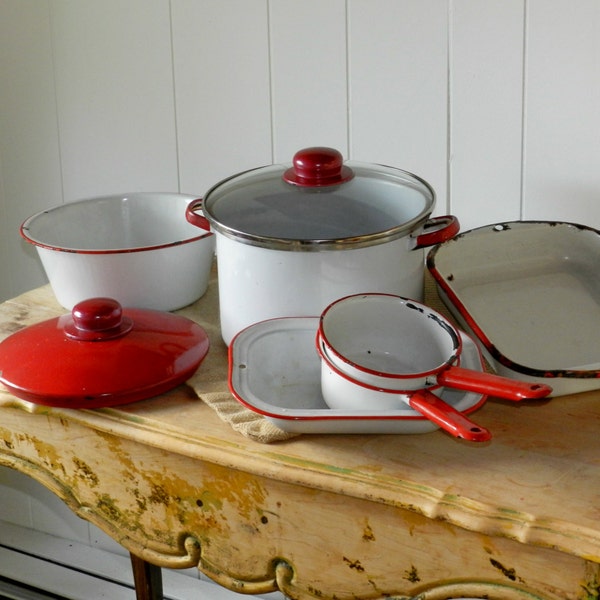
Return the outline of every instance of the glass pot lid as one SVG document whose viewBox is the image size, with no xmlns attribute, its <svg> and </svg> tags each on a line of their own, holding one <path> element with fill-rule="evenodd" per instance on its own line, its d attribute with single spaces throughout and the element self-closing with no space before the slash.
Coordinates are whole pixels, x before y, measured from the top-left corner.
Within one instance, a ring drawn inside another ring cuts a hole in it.
<svg viewBox="0 0 600 600">
<path fill-rule="evenodd" d="M 203 212 L 213 228 L 224 235 L 255 245 L 284 249 L 312 249 L 354 247 L 381 243 L 409 234 L 427 220 L 435 205 L 435 193 L 428 183 L 416 176 L 396 168 L 373 164 L 350 161 L 344 162 L 341 154 L 335 149 L 323 147 L 311 147 L 296 152 L 292 165 L 272 165 L 244 172 L 222 181 L 209 190 L 203 201 Z"/>
<path fill-rule="evenodd" d="M 48 406 L 75 408 L 97 408 L 128 403 L 161 394 L 184 382 L 192 376 L 208 352 L 209 340 L 204 330 L 196 323 L 184 317 L 160 311 L 141 309 L 123 309 L 116 300 L 109 298 L 92 298 L 78 303 L 69 314 L 29 326 L 11 335 L 0 343 L 0 381 L 17 397 Z"/>
</svg>

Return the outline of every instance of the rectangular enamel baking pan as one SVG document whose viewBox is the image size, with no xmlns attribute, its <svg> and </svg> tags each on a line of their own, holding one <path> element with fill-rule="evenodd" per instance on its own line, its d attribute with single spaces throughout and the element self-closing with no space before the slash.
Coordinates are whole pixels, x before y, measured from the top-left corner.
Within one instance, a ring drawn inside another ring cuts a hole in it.
<svg viewBox="0 0 600 600">
<path fill-rule="evenodd" d="M 321 364 L 315 341 L 319 317 L 290 317 L 266 320 L 250 326 L 235 336 L 229 348 L 229 386 L 232 393 L 241 404 L 252 411 L 261 414 L 282 430 L 297 433 L 364 434 L 414 434 L 435 431 L 439 426 L 409 407 L 392 410 L 373 410 L 368 407 L 361 410 L 330 409 L 324 401 L 321 391 Z M 465 414 L 469 414 L 479 408 L 487 399 L 486 395 L 447 388 L 442 395 L 443 400 Z M 463 335 L 463 348 L 464 366 L 476 370 L 483 370 L 482 358 L 475 342 Z"/>
<path fill-rule="evenodd" d="M 489 225 L 465 232 L 431 250 L 427 258 L 427 266 L 435 281 L 441 298 L 460 325 L 475 338 L 488 362 L 499 374 L 516 379 L 545 383 L 553 387 L 553 397 L 600 388 L 600 231 L 574 223 L 542 221 L 517 221 Z"/>
</svg>

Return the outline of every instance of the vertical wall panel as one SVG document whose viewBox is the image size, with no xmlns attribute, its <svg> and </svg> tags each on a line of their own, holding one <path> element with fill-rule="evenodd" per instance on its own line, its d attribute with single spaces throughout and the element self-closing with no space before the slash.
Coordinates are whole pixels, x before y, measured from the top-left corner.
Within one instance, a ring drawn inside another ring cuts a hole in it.
<svg viewBox="0 0 600 600">
<path fill-rule="evenodd" d="M 459 215 L 463 230 L 489 223 L 520 218 L 521 192 L 521 157 L 523 102 L 524 0 L 485 3 L 477 0 L 451 0 L 450 95 L 450 187 L 451 213 Z"/>
<path fill-rule="evenodd" d="M 13 253 L 12 245 L 8 237 L 10 229 L 7 216 L 7 205 L 3 182 L 2 157 L 0 153 L 0 301 L 6 298 L 10 298 L 12 294 L 12 288 L 10 278 L 12 264 L 11 257 Z"/>
<path fill-rule="evenodd" d="M 529 0 L 527 78 L 525 190 L 524 217 L 576 221 L 600 228 L 600 4 L 595 0 Z"/>
<path fill-rule="evenodd" d="M 296 151 L 306 146 L 323 145 L 335 147 L 348 157 L 348 142 L 347 123 L 348 119 L 346 57 L 346 13 L 344 0 L 309 0 L 301 3 L 296 0 L 277 0 L 270 3 L 272 97 L 274 152 L 275 162 L 289 162 Z"/>
<path fill-rule="evenodd" d="M 32 213 L 62 201 L 58 137 L 48 3 L 40 0 L 1 0 L 0 5 L 0 271 L 0 301 L 42 284 L 45 280 L 35 249 L 21 240 L 18 230 L 20 223 Z"/>
<path fill-rule="evenodd" d="M 435 187 L 438 197 L 437 213 L 446 211 L 447 137 L 447 57 L 448 13 L 447 2 L 442 0 L 349 0 L 349 67 L 351 156 L 356 159 L 389 164 L 412 172 L 424 178 Z"/>
<path fill-rule="evenodd" d="M 202 195 L 209 186 L 234 173 L 272 162 L 272 143 L 270 103 L 268 16 L 266 0 L 172 0 L 176 105 L 181 191 Z"/>
<path fill-rule="evenodd" d="M 169 8 L 168 0 L 102 0 L 79 0 L 75 2 L 52 0 L 53 39 L 55 51 L 55 67 L 65 201 L 107 193 L 148 190 L 161 191 L 178 191 Z"/>
<path fill-rule="evenodd" d="M 4 190 L 2 160 L 2 155 L 0 152 L 0 301 L 10 298 L 13 294 L 13 287 L 11 283 L 11 276 L 13 265 L 12 257 L 18 253 L 18 247 L 14 247 L 13 240 L 11 233 L 12 226 L 7 215 L 8 207 L 6 194 Z"/>
</svg>

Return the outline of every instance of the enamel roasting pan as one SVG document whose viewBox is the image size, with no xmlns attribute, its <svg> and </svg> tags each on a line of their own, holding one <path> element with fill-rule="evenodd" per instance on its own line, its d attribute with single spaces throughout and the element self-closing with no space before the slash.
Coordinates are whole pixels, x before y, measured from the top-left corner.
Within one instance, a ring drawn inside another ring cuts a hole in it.
<svg viewBox="0 0 600 600">
<path fill-rule="evenodd" d="M 600 232 L 590 227 L 574 223 L 547 221 L 516 221 L 493 224 L 467 231 L 431 250 L 427 258 L 427 266 L 435 281 L 441 298 L 463 329 L 474 337 L 486 359 L 499 374 L 511 378 L 550 384 L 553 389 L 553 397 L 600 388 Z"/>
</svg>

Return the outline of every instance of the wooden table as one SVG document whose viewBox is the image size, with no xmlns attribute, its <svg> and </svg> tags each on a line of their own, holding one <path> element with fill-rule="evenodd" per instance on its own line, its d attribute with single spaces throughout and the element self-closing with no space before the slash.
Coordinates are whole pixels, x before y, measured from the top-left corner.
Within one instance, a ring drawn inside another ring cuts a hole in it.
<svg viewBox="0 0 600 600">
<path fill-rule="evenodd" d="M 185 385 L 165 395 L 119 408 L 92 410 L 52 409 L 19 400 L 0 390 L 0 463 L 30 475 L 65 501 L 77 514 L 98 526 L 132 553 L 140 599 L 160 598 L 160 568 L 185 568 L 195 565 L 218 583 L 240 593 L 264 593 L 278 589 L 291 598 L 329 600 L 403 598 L 417 596 L 423 600 L 468 597 L 503 599 L 592 599 L 600 596 L 600 391 L 540 402 L 512 403 L 490 399 L 473 417 L 495 434 L 490 444 L 463 443 L 440 431 L 422 435 L 305 435 L 283 442 L 263 444 L 244 437 L 225 423 Z M 0 333 L 3 337 L 25 325 L 64 313 L 46 286 L 0 305 Z M 226 372 L 226 350 L 213 327 L 211 334 L 212 363 L 205 368 Z M 202 307 L 217 303 L 214 277 L 209 292 L 200 302 Z"/>
</svg>

